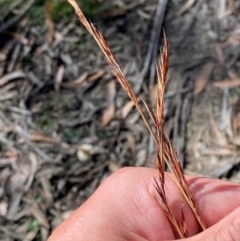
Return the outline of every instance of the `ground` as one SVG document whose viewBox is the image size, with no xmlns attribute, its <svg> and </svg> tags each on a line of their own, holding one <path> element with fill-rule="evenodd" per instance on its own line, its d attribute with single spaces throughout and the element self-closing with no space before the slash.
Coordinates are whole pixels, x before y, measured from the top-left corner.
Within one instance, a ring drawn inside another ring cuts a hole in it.
<svg viewBox="0 0 240 241">
<path fill-rule="evenodd" d="M 97 45 L 78 20 L 68 3 L 62 1 L 56 5 L 56 1 L 5 1 L 2 9 L 0 31 L 1 36 L 0 49 L 0 148 L 0 240 L 46 240 L 50 232 L 76 208 L 81 205 L 110 174 L 124 166 L 148 166 L 154 169 L 155 151 L 153 142 L 142 120 L 125 93 L 116 80 Z M 170 46 L 169 81 L 165 95 L 165 131 L 171 138 L 184 168 L 185 173 L 227 179 L 240 182 L 239 162 L 240 128 L 239 88 L 240 84 L 239 57 L 240 33 L 239 18 L 240 4 L 237 0 L 195 1 L 191 0 L 157 1 L 138 1 L 116 0 L 107 5 L 106 0 L 96 5 L 83 5 L 88 16 L 103 33 L 137 96 L 141 97 L 154 108 L 156 95 L 156 84 L 155 61 L 162 43 L 162 31 L 164 27 Z M 156 51 L 152 51 L 151 60 L 147 65 L 148 50 L 151 44 Z"/>
</svg>

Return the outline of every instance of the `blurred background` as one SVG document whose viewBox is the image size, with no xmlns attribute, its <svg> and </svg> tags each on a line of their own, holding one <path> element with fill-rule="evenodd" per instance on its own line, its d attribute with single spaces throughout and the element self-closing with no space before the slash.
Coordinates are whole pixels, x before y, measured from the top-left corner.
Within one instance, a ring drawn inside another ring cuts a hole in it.
<svg viewBox="0 0 240 241">
<path fill-rule="evenodd" d="M 147 166 L 155 169 L 155 151 L 154 144 L 138 113 L 112 73 L 97 45 L 78 20 L 72 8 L 66 0 L 0 0 L 0 240 L 46 240 L 51 231 L 65 219 L 92 194 L 97 187 L 112 173 L 123 167 L 130 166 Z M 199 175 L 230 180 L 236 182 L 240 181 L 239 165 L 240 91 L 240 2 L 236 0 L 131 0 L 77 0 L 86 15 L 103 33 L 137 96 L 142 97 L 154 110 L 156 98 L 156 79 L 155 64 L 162 42 L 162 33 L 164 27 L 170 46 L 170 54 L 169 81 L 165 95 L 165 132 L 171 137 L 186 174 Z"/>
</svg>

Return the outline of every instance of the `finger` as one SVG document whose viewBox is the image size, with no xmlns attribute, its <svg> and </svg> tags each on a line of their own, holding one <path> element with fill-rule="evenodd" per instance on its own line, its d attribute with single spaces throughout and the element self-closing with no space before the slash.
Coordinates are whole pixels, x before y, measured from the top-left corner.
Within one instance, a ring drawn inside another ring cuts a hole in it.
<svg viewBox="0 0 240 241">
<path fill-rule="evenodd" d="M 240 205 L 240 186 L 237 184 L 225 181 L 213 179 L 202 177 L 190 176 L 186 176 L 187 181 L 192 192 L 195 200 L 200 210 L 207 227 L 209 227 L 215 224 L 234 210 Z M 182 206 L 184 215 L 187 225 L 190 236 L 194 235 L 199 232 L 199 226 L 196 221 L 193 215 L 191 210 L 186 201 L 182 196 L 175 184 L 173 175 L 169 174 L 165 175 L 170 178 L 166 178 L 166 194 L 168 198 L 169 204 L 175 216 L 179 220 L 181 217 L 180 210 Z"/>
<path fill-rule="evenodd" d="M 216 224 L 211 227 L 205 231 L 193 237 L 184 240 L 189 241 L 200 241 L 204 240 L 213 241 L 219 240 L 217 241 L 239 241 L 240 239 L 240 208 L 238 208 L 235 210 Z"/>
<path fill-rule="evenodd" d="M 203 218 L 208 228 L 213 225 L 230 213 L 240 205 L 240 186 L 237 184 L 225 181 L 205 178 L 203 177 L 186 177 L 190 188 L 201 211 L 203 215 Z"/>
</svg>

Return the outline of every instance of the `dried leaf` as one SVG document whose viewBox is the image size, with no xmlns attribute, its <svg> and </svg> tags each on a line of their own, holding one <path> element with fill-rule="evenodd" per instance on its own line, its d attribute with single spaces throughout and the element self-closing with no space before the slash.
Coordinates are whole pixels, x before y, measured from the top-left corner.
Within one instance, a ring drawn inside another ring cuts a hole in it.
<svg viewBox="0 0 240 241">
<path fill-rule="evenodd" d="M 5 201 L 1 201 L 0 204 L 0 216 L 1 216 L 5 217 L 7 214 L 8 207 L 8 203 Z"/>
<path fill-rule="evenodd" d="M 233 134 L 232 119 L 232 114 L 233 110 L 232 106 L 230 106 L 227 111 L 226 120 L 226 132 L 230 140 L 233 138 L 234 134 Z"/>
<path fill-rule="evenodd" d="M 231 143 L 239 147 L 240 147 L 240 137 L 238 136 L 233 137 L 231 139 Z"/>
<path fill-rule="evenodd" d="M 226 10 L 223 14 L 222 14 L 218 16 L 218 19 L 221 20 L 225 19 L 225 18 L 233 13 L 233 10 L 231 9 Z"/>
<path fill-rule="evenodd" d="M 16 153 L 13 151 L 8 150 L 8 151 L 5 152 L 5 156 L 12 160 L 12 161 L 17 162 L 18 158 Z"/>
<path fill-rule="evenodd" d="M 0 60 L 1 62 L 6 60 L 7 57 L 6 54 L 2 53 L 0 53 Z"/>
<path fill-rule="evenodd" d="M 109 171 L 112 173 L 113 173 L 120 169 L 120 168 L 117 164 L 113 162 L 109 162 L 108 167 Z"/>
<path fill-rule="evenodd" d="M 132 109 L 134 106 L 135 105 L 133 101 L 128 101 L 117 113 L 120 118 L 125 119 L 127 118 L 125 117 L 127 117 L 129 113 Z"/>
<path fill-rule="evenodd" d="M 15 38 L 19 41 L 24 45 L 30 44 L 29 43 L 29 42 L 27 38 L 22 34 L 18 33 L 13 33 L 14 38 Z"/>
<path fill-rule="evenodd" d="M 75 211 L 73 210 L 69 210 L 64 212 L 61 214 L 63 220 L 65 220 Z"/>
<path fill-rule="evenodd" d="M 48 229 L 49 227 L 48 219 L 47 218 L 44 213 L 43 213 L 35 202 L 34 202 L 31 208 L 32 215 L 37 219 L 40 223 L 41 224 Z"/>
<path fill-rule="evenodd" d="M 240 127 L 240 112 L 238 112 L 233 119 L 232 123 L 232 127 L 235 134 L 236 134 L 238 130 Z"/>
<path fill-rule="evenodd" d="M 63 65 L 59 67 L 56 74 L 54 83 L 54 87 L 56 91 L 59 91 L 59 88 L 63 78 L 64 72 L 65 69 Z"/>
<path fill-rule="evenodd" d="M 196 0 L 188 0 L 184 5 L 177 13 L 176 15 L 179 16 L 186 12 L 194 5 L 195 1 Z"/>
<path fill-rule="evenodd" d="M 26 185 L 25 183 L 24 191 L 27 192 L 32 184 L 33 181 L 36 173 L 38 169 L 38 162 L 37 157 L 32 151 L 29 155 L 29 159 L 31 163 L 31 168 L 28 179 Z"/>
<path fill-rule="evenodd" d="M 240 86 L 240 79 L 235 79 L 231 80 L 227 80 L 219 81 L 214 83 L 213 86 L 223 89 L 230 88 L 232 88 Z"/>
<path fill-rule="evenodd" d="M 220 45 L 216 44 L 214 47 L 215 57 L 218 62 L 220 65 L 224 65 L 225 62 L 223 53 L 222 49 Z"/>
<path fill-rule="evenodd" d="M 34 133 L 30 135 L 29 136 L 29 140 L 31 140 L 33 142 L 40 142 L 53 143 L 57 143 L 55 142 L 57 141 L 52 138 L 48 137 L 41 133 Z"/>
<path fill-rule="evenodd" d="M 230 78 L 231 79 L 238 79 L 237 74 L 234 72 L 236 71 L 234 71 L 230 69 L 229 71 L 228 69 L 228 75 Z"/>
<path fill-rule="evenodd" d="M 239 46 L 240 44 L 240 36 L 234 35 L 230 35 L 227 42 L 232 45 L 235 46 Z"/>
<path fill-rule="evenodd" d="M 156 102 L 157 98 L 158 94 L 157 96 L 158 92 L 158 84 L 157 84 L 153 86 L 150 92 L 150 101 L 152 106 L 154 106 Z"/>
<path fill-rule="evenodd" d="M 197 95 L 201 93 L 204 89 L 211 74 L 213 69 L 214 65 L 213 63 L 207 63 L 209 64 L 205 65 L 197 79 L 195 85 L 194 94 Z"/>
<path fill-rule="evenodd" d="M 127 145 L 130 149 L 133 155 L 135 153 L 136 147 L 136 141 L 134 136 L 129 132 L 130 133 L 127 133 L 126 137 L 127 141 Z"/>
<path fill-rule="evenodd" d="M 65 83 L 61 83 L 61 87 L 62 86 L 66 88 L 70 88 L 69 89 L 81 87 L 84 82 L 86 81 L 88 74 L 89 73 L 85 72 L 76 79 L 70 82 Z"/>
<path fill-rule="evenodd" d="M 103 76 L 106 72 L 105 70 L 99 70 L 98 72 L 88 77 L 88 73 L 86 72 L 85 72 L 80 76 L 76 79 L 71 82 L 63 83 L 61 83 L 61 86 L 65 88 L 69 88 L 69 89 L 82 87 L 83 85 L 86 81 L 88 82 L 92 82 L 98 79 Z"/>
<path fill-rule="evenodd" d="M 24 238 L 23 241 L 29 241 L 36 240 L 36 237 L 38 233 L 39 229 L 38 227 L 34 227 L 36 228 L 34 230 L 27 233 Z"/>
<path fill-rule="evenodd" d="M 13 72 L 9 74 L 7 74 L 0 78 L 0 87 L 6 84 L 11 80 L 16 79 L 25 78 L 26 76 L 26 74 L 21 71 L 15 71 L 17 72 Z"/>
<path fill-rule="evenodd" d="M 135 113 L 128 117 L 128 120 L 127 118 L 126 123 L 130 125 L 134 125 L 138 120 L 140 116 L 141 115 L 137 112 L 135 112 Z"/>
<path fill-rule="evenodd" d="M 236 155 L 236 151 L 226 148 L 205 148 L 201 150 L 201 155 L 212 156 L 212 155 L 219 156 L 231 156 Z"/>
<path fill-rule="evenodd" d="M 98 79 L 104 75 L 106 71 L 104 70 L 99 70 L 98 72 L 88 77 L 87 80 L 88 82 L 92 82 Z"/>
<path fill-rule="evenodd" d="M 101 121 L 101 125 L 104 126 L 108 125 L 111 120 L 113 119 L 115 111 L 115 106 L 113 102 L 109 107 L 106 107 L 108 108 L 104 110 Z"/>
<path fill-rule="evenodd" d="M 140 167 L 144 166 L 145 163 L 147 159 L 147 149 L 142 149 L 137 152 L 136 160 L 137 160 L 135 164 L 136 167 Z"/>
<path fill-rule="evenodd" d="M 30 171 L 30 167 L 27 165 L 21 165 L 18 171 L 14 173 L 13 174 L 10 178 L 8 184 L 9 190 L 8 190 L 11 194 L 15 192 L 23 189 L 28 178 Z"/>
<path fill-rule="evenodd" d="M 107 86 L 107 92 L 108 106 L 104 111 L 102 116 L 101 125 L 104 126 L 108 125 L 111 120 L 113 119 L 115 112 L 115 105 L 114 101 L 116 93 L 116 82 L 114 81 L 110 81 Z"/>
<path fill-rule="evenodd" d="M 104 126 L 108 125 L 111 120 L 113 119 L 115 111 L 115 106 L 113 102 L 107 109 L 105 109 L 102 116 L 101 125 Z"/>
<path fill-rule="evenodd" d="M 221 1 L 220 6 L 221 11 L 219 11 L 218 15 L 218 19 L 221 20 L 225 19 L 228 16 L 232 14 L 235 10 L 235 4 L 233 0 L 228 0 L 226 4 L 226 1 Z M 228 4 L 228 9 L 226 9 L 227 7 Z"/>
<path fill-rule="evenodd" d="M 51 205 L 53 202 L 53 194 L 51 190 L 51 186 L 49 181 L 47 177 L 43 176 L 40 177 L 40 182 L 42 186 L 44 191 L 44 195 L 46 202 L 47 205 Z"/>
<path fill-rule="evenodd" d="M 149 14 L 140 9 L 137 10 L 138 15 L 142 17 L 144 19 L 150 20 L 152 18 L 151 14 Z"/>
<path fill-rule="evenodd" d="M 219 16 L 223 15 L 226 11 L 227 5 L 227 0 L 220 0 L 219 2 L 218 0 L 218 5 L 217 10 L 218 18 L 219 20 Z"/>
<path fill-rule="evenodd" d="M 219 146 L 223 147 L 227 146 L 228 142 L 226 137 L 225 136 L 219 129 L 217 125 L 213 119 L 212 117 L 210 121 L 212 128 L 212 130 L 214 135 L 214 139 Z"/>
<path fill-rule="evenodd" d="M 10 91 L 2 95 L 0 95 L 0 101 L 4 101 L 12 99 L 18 95 L 18 92 L 16 91 Z"/>
</svg>

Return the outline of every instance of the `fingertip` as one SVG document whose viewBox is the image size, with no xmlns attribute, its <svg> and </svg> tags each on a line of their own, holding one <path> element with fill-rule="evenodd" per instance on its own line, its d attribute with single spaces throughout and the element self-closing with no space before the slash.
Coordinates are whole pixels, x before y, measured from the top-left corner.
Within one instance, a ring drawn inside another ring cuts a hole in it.
<svg viewBox="0 0 240 241">
<path fill-rule="evenodd" d="M 224 181 L 220 180 L 212 179 L 201 177 L 187 177 L 189 186 L 200 209 L 207 227 L 209 227 L 213 225 L 230 213 L 239 206 L 240 202 L 240 186 L 234 183 Z"/>
<path fill-rule="evenodd" d="M 240 207 L 239 207 L 220 221 L 203 232 L 190 238 L 186 239 L 186 241 L 200 241 L 204 240 L 213 241 L 217 240 L 220 241 L 239 241 L 240 239 Z"/>
</svg>

